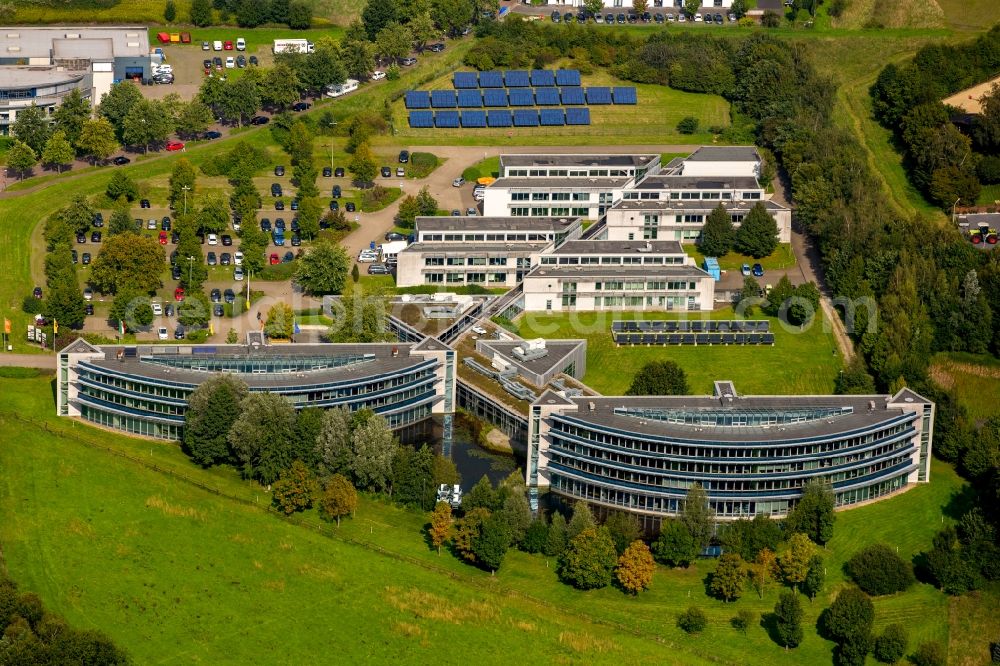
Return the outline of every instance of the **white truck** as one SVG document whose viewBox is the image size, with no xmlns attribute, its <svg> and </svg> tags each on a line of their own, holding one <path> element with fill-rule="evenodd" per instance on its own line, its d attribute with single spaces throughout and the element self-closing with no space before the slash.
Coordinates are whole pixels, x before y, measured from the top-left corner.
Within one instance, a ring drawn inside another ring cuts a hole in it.
<svg viewBox="0 0 1000 666">
<path fill-rule="evenodd" d="M 314 44 L 305 39 L 275 39 L 273 46 L 273 51 L 275 54 L 284 53 L 312 53 L 314 50 Z"/>
<path fill-rule="evenodd" d="M 327 97 L 335 98 L 357 90 L 359 86 L 359 80 L 348 79 L 340 84 L 331 84 L 326 86 L 325 93 Z"/>
</svg>

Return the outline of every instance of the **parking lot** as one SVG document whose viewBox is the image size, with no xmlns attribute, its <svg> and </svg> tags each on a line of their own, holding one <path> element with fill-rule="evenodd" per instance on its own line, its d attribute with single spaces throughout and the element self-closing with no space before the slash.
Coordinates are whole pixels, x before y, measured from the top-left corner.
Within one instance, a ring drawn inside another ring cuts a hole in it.
<svg viewBox="0 0 1000 666">
<path fill-rule="evenodd" d="M 251 36 L 247 42 L 247 51 L 241 52 L 235 50 L 227 51 L 202 50 L 202 41 L 195 39 L 189 44 L 163 44 L 155 43 L 150 46 L 162 48 L 166 57 L 165 62 L 171 65 L 174 75 L 174 83 L 167 85 L 155 85 L 144 87 L 144 94 L 151 99 L 160 99 L 171 93 L 176 93 L 186 100 L 193 98 L 197 93 L 205 77 L 203 60 L 220 57 L 224 63 L 226 58 L 231 56 L 235 58 L 241 54 L 248 58 L 252 55 L 257 57 L 261 67 L 269 66 L 273 63 L 272 43 L 255 42 Z M 239 36 L 240 29 L 234 27 L 232 39 L 234 43 Z M 221 72 L 212 71 L 216 75 L 226 75 L 234 70 L 225 70 Z M 196 31 L 192 37 L 198 37 Z"/>
</svg>

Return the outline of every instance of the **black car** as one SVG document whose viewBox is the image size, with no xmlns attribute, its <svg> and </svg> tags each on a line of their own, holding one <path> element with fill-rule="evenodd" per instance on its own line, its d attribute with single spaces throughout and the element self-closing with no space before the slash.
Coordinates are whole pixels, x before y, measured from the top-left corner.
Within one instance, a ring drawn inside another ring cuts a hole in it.
<svg viewBox="0 0 1000 666">
<path fill-rule="evenodd" d="M 559 23 L 561 20 L 561 16 L 560 12 L 554 10 L 551 14 L 551 21 L 554 23 Z"/>
<path fill-rule="evenodd" d="M 345 176 L 345 171 L 343 167 L 337 167 L 334 171 L 334 177 L 341 178 Z"/>
<path fill-rule="evenodd" d="M 285 170 L 284 166 L 280 165 L 279 165 L 275 167 L 274 171 L 274 175 L 278 177 L 284 176 L 285 172 Z"/>
<path fill-rule="evenodd" d="M 271 186 L 271 193 L 272 197 L 281 197 L 283 193 L 282 186 L 278 183 L 273 183 Z"/>
<path fill-rule="evenodd" d="M 435 43 L 429 46 L 429 50 L 432 52 L 442 52 L 445 48 L 445 43 Z"/>
<path fill-rule="evenodd" d="M 294 253 L 290 251 L 287 251 L 284 255 L 282 259 L 283 264 L 284 263 L 288 263 L 294 260 Z"/>
<path fill-rule="evenodd" d="M 715 22 L 717 24 L 722 25 L 724 22 L 723 17 L 720 13 L 716 13 L 714 16 Z"/>
<path fill-rule="evenodd" d="M 166 303 L 163 309 L 164 315 L 169 317 L 174 315 L 174 305 L 171 303 Z"/>
<path fill-rule="evenodd" d="M 221 138 L 222 134 L 220 131 L 211 130 L 203 133 L 203 139 L 210 140 Z"/>
<path fill-rule="evenodd" d="M 241 55 L 236 57 L 236 63 L 237 67 L 242 68 L 246 67 L 247 61 L 245 56 Z"/>
<path fill-rule="evenodd" d="M 217 257 L 215 252 L 210 251 L 207 255 L 207 266 L 213 266 L 217 265 Z"/>
<path fill-rule="evenodd" d="M 174 340 L 180 340 L 184 339 L 185 335 L 184 329 L 182 325 L 178 325 L 175 330 L 174 335 Z"/>
<path fill-rule="evenodd" d="M 638 21 L 638 17 L 634 14 L 630 13 L 627 17 L 628 24 L 629 23 L 635 23 Z"/>
<path fill-rule="evenodd" d="M 643 22 L 648 23 L 651 21 L 652 17 L 650 13 L 650 12 L 647 11 L 642 13 L 641 17 Z"/>
<path fill-rule="evenodd" d="M 86 243 L 86 238 L 85 234 L 79 233 L 77 234 L 76 235 L 76 241 L 78 244 L 82 244 Z"/>
<path fill-rule="evenodd" d="M 301 245 L 301 240 L 298 234 L 293 234 L 291 238 L 291 245 L 297 247 Z"/>
<path fill-rule="evenodd" d="M 123 156 L 118 156 L 112 160 L 112 163 L 119 166 L 128 164 L 131 162 L 130 158 Z"/>
<path fill-rule="evenodd" d="M 283 218 L 277 218 L 274 223 L 274 229 L 280 231 L 284 231 L 286 227 L 285 222 Z"/>
<path fill-rule="evenodd" d="M 576 18 L 579 23 L 586 23 L 588 18 L 588 16 L 586 12 L 582 11 L 577 14 Z"/>
<path fill-rule="evenodd" d="M 92 223 L 94 227 L 100 228 L 104 226 L 104 220 L 102 212 L 95 212 Z"/>
<path fill-rule="evenodd" d="M 249 64 L 252 65 L 257 66 L 259 63 L 257 56 L 251 55 L 249 58 Z"/>
<path fill-rule="evenodd" d="M 323 177 L 332 177 L 333 172 L 331 167 L 325 167 L 322 169 L 322 173 Z"/>
<path fill-rule="evenodd" d="M 230 304 L 235 302 L 235 292 L 231 289 L 226 289 L 224 293 L 224 298 L 225 302 Z"/>
<path fill-rule="evenodd" d="M 390 167 L 386 166 L 382 166 L 381 169 L 381 176 L 385 178 L 388 178 L 392 176 L 392 171 Z"/>
<path fill-rule="evenodd" d="M 179 243 L 179 232 L 175 231 L 174 230 L 171 234 L 170 242 L 175 245 Z"/>
<path fill-rule="evenodd" d="M 178 253 L 177 250 L 173 250 L 169 256 L 169 264 L 172 266 L 176 266 L 177 264 Z"/>
<path fill-rule="evenodd" d="M 292 110 L 298 112 L 305 111 L 311 108 L 311 104 L 301 101 L 292 105 Z"/>
<path fill-rule="evenodd" d="M 227 246 L 231 246 L 232 244 L 232 238 L 231 236 L 227 234 L 223 234 L 221 238 L 222 244 L 222 245 Z"/>
<path fill-rule="evenodd" d="M 605 17 L 605 23 L 609 25 L 613 25 L 615 22 L 615 18 L 614 14 L 608 13 Z"/>
<path fill-rule="evenodd" d="M 211 59 L 207 59 L 203 60 L 203 65 L 204 69 L 209 70 L 212 68 L 212 63 Z"/>
<path fill-rule="evenodd" d="M 230 253 L 225 252 L 220 255 L 220 266 L 229 266 L 232 262 L 232 258 Z"/>
<path fill-rule="evenodd" d="M 617 14 L 617 22 L 618 24 L 622 24 L 626 23 L 626 15 L 622 13 Z"/>
<path fill-rule="evenodd" d="M 294 232 L 298 232 L 300 229 L 300 225 L 298 217 L 294 217 L 291 221 L 290 225 L 290 229 Z"/>
<path fill-rule="evenodd" d="M 409 162 L 409 152 L 406 150 L 401 150 L 398 157 L 398 162 L 401 164 L 405 164 Z"/>
<path fill-rule="evenodd" d="M 91 261 L 91 256 L 89 252 L 84 252 L 82 255 L 81 260 L 81 264 L 84 265 L 89 265 Z"/>
<path fill-rule="evenodd" d="M 575 21 L 575 15 L 569 12 L 567 12 L 563 17 L 563 23 L 574 23 Z"/>
<path fill-rule="evenodd" d="M 102 238 L 102 235 L 100 231 L 94 231 L 91 235 L 91 242 L 94 243 L 100 243 Z"/>
<path fill-rule="evenodd" d="M 460 210 L 458 209 L 452 209 L 451 214 L 451 216 L 461 216 L 462 214 Z"/>
<path fill-rule="evenodd" d="M 35 286 L 33 290 L 33 297 L 36 299 L 42 299 L 43 294 L 42 289 L 43 288 Z"/>
<path fill-rule="evenodd" d="M 329 206 L 329 207 L 331 211 L 335 211 L 339 210 L 339 202 L 335 200 L 331 200 Z"/>
<path fill-rule="evenodd" d="M 216 303 L 221 302 L 221 290 L 217 288 L 211 289 L 210 296 L 211 302 Z"/>
<path fill-rule="evenodd" d="M 279 200 L 275 202 L 274 206 L 275 210 L 279 211 L 283 211 L 285 208 L 284 201 L 279 199 Z"/>
<path fill-rule="evenodd" d="M 140 208 L 144 209 L 148 209 L 151 207 L 150 202 L 148 199 L 141 199 L 140 202 Z"/>
<path fill-rule="evenodd" d="M 174 266 L 172 269 L 172 279 L 175 280 L 180 280 L 181 276 L 181 268 L 178 266 Z"/>
<path fill-rule="evenodd" d="M 265 116 L 255 116 L 250 120 L 251 125 L 260 126 L 268 124 L 269 118 Z"/>
<path fill-rule="evenodd" d="M 219 317 L 224 316 L 224 306 L 220 303 L 214 304 L 213 312 L 214 316 Z"/>
<path fill-rule="evenodd" d="M 263 218 L 260 222 L 261 231 L 269 233 L 271 230 L 271 221 L 267 218 Z"/>
<path fill-rule="evenodd" d="M 222 58 L 217 56 L 212 59 L 212 61 L 213 65 L 218 69 L 222 69 L 223 65 Z"/>
<path fill-rule="evenodd" d="M 171 220 L 168 216 L 164 216 L 161 220 L 161 230 L 166 231 L 171 231 L 172 227 Z"/>
<path fill-rule="evenodd" d="M 72 251 L 71 249 L 71 257 L 73 265 L 78 263 L 78 254 L 77 250 L 73 249 Z"/>
<path fill-rule="evenodd" d="M 404 235 L 394 232 L 387 232 L 383 238 L 387 241 L 399 241 L 407 239 Z"/>
<path fill-rule="evenodd" d="M 342 196 L 342 188 L 338 185 L 334 185 L 332 189 L 332 196 L 335 200 Z"/>
<path fill-rule="evenodd" d="M 664 15 L 661 13 L 657 12 L 654 16 L 654 21 L 661 24 L 665 22 Z"/>
<path fill-rule="evenodd" d="M 291 201 L 290 205 L 291 209 L 291 210 L 295 211 L 299 209 L 299 200 L 296 198 Z"/>
<path fill-rule="evenodd" d="M 355 203 L 353 202 L 348 202 L 345 204 L 345 208 L 346 212 L 355 212 L 356 208 Z"/>
<path fill-rule="evenodd" d="M 94 307 L 92 303 L 86 303 L 85 306 L 85 314 L 89 316 L 94 314 Z"/>
</svg>

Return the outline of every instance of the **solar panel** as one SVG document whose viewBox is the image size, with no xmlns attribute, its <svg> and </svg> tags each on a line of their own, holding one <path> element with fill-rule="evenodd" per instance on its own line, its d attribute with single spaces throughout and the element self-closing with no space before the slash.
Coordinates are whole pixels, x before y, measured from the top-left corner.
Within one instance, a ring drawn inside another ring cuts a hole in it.
<svg viewBox="0 0 1000 666">
<path fill-rule="evenodd" d="M 468 88 L 478 88 L 478 78 L 476 72 L 455 72 L 453 79 L 455 89 Z"/>
<path fill-rule="evenodd" d="M 487 112 L 487 125 L 490 127 L 510 127 L 512 123 L 511 112 L 507 110 L 491 110 Z"/>
<path fill-rule="evenodd" d="M 611 90 L 607 87 L 588 87 L 586 90 L 587 104 L 612 104 Z"/>
<path fill-rule="evenodd" d="M 434 126 L 433 112 L 427 111 L 411 111 L 409 115 L 409 126 L 412 128 L 430 128 Z"/>
<path fill-rule="evenodd" d="M 579 70 L 560 70 L 556 70 L 555 75 L 556 84 L 560 86 L 581 86 L 581 78 Z"/>
<path fill-rule="evenodd" d="M 431 93 L 431 106 L 434 108 L 455 108 L 457 103 L 456 100 L 456 94 L 454 90 L 433 90 Z"/>
<path fill-rule="evenodd" d="M 457 91 L 457 103 L 459 107 L 466 108 L 477 108 L 482 106 L 482 97 L 479 90 L 461 89 Z"/>
<path fill-rule="evenodd" d="M 429 108 L 430 104 L 430 97 L 428 91 L 407 91 L 405 94 L 405 107 L 408 109 L 420 109 Z"/>
<path fill-rule="evenodd" d="M 545 126 L 562 126 L 564 123 L 564 113 L 562 109 L 541 109 L 539 112 L 540 125 Z"/>
<path fill-rule="evenodd" d="M 528 72 L 524 70 L 512 70 L 505 72 L 504 79 L 507 88 L 520 87 L 530 87 L 530 81 Z"/>
<path fill-rule="evenodd" d="M 566 108 L 566 125 L 590 125 L 590 110 L 587 108 Z"/>
<path fill-rule="evenodd" d="M 530 75 L 531 85 L 536 87 L 543 86 L 551 86 L 555 85 L 555 76 L 553 71 L 549 70 L 539 70 L 532 70 Z"/>
<path fill-rule="evenodd" d="M 486 127 L 486 112 L 481 110 L 477 111 L 461 111 L 461 127 Z"/>
<path fill-rule="evenodd" d="M 537 105 L 542 106 L 555 106 L 560 104 L 560 97 L 558 88 L 550 87 L 538 88 L 535 91 L 535 100 Z"/>
<path fill-rule="evenodd" d="M 435 113 L 435 126 L 438 128 L 455 128 L 459 127 L 459 113 L 456 111 L 439 111 Z"/>
<path fill-rule="evenodd" d="M 482 92 L 482 105 L 485 107 L 504 107 L 508 106 L 508 94 L 506 90 L 500 89 L 487 89 Z"/>
<path fill-rule="evenodd" d="M 613 87 L 613 100 L 615 104 L 637 104 L 637 99 L 636 88 L 632 87 Z"/>
<path fill-rule="evenodd" d="M 504 88 L 502 72 L 494 70 L 491 71 L 481 72 L 479 75 L 479 88 Z"/>
<path fill-rule="evenodd" d="M 533 106 L 534 103 L 532 90 L 529 88 L 514 88 L 508 90 L 509 102 L 510 106 Z"/>
<path fill-rule="evenodd" d="M 583 88 L 579 87 L 565 87 L 560 89 L 561 104 L 566 105 L 581 105 L 585 104 L 585 97 Z"/>
<path fill-rule="evenodd" d="M 538 112 L 533 109 L 520 109 L 514 111 L 514 126 L 523 127 L 538 126 Z"/>
</svg>

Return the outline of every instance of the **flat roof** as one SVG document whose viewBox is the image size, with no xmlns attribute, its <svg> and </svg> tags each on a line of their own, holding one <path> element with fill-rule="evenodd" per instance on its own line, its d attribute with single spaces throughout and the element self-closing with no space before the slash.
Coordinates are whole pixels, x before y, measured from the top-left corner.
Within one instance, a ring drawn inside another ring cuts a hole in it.
<svg viewBox="0 0 1000 666">
<path fill-rule="evenodd" d="M 658 173 L 649 175 L 636 184 L 635 189 L 722 189 L 762 189 L 755 177 L 749 176 L 683 176 Z"/>
<path fill-rule="evenodd" d="M 652 240 L 648 241 L 638 240 L 627 241 L 603 240 L 570 240 L 565 242 L 551 254 L 558 255 L 592 254 L 605 255 L 621 255 L 625 254 L 656 255 L 666 254 L 686 256 L 680 241 L 666 240 Z"/>
<path fill-rule="evenodd" d="M 32 87 L 41 87 L 80 81 L 86 76 L 88 72 L 60 70 L 53 66 L 0 66 L 0 89 L 22 89 Z"/>
<path fill-rule="evenodd" d="M 627 176 L 625 177 L 576 177 L 572 178 L 566 177 L 507 177 L 498 179 L 488 186 L 487 191 L 491 188 L 577 188 L 619 188 L 633 181 L 635 177 Z M 537 205 L 541 202 L 533 202 L 527 201 L 522 203 L 526 206 Z M 569 207 L 574 202 L 563 202 Z"/>
<path fill-rule="evenodd" d="M 565 231 L 580 224 L 580 219 L 576 217 L 493 217 L 467 216 L 421 216 L 416 218 L 416 229 L 421 232 L 428 231 L 475 231 L 479 230 L 492 231 L 552 231 L 556 232 Z"/>
<path fill-rule="evenodd" d="M 545 374 L 563 362 L 571 353 L 582 345 L 586 346 L 586 340 L 578 339 L 546 340 L 545 342 L 548 353 L 542 357 L 530 360 L 524 360 L 513 354 L 514 349 L 527 341 L 502 341 L 481 339 L 476 342 L 476 351 L 488 357 L 487 350 L 497 354 L 515 366 L 536 374 Z M 522 375 L 521 379 L 527 381 Z"/>
<path fill-rule="evenodd" d="M 760 161 L 760 156 L 756 146 L 702 146 L 685 159 L 685 161 L 711 161 L 715 162 L 734 161 Z"/>
<path fill-rule="evenodd" d="M 727 211 L 735 211 L 750 210 L 756 203 L 762 203 L 766 209 L 775 211 L 788 210 L 788 208 L 772 200 L 688 200 L 668 199 L 646 200 L 623 200 L 612 206 L 612 209 L 635 210 L 654 210 L 658 211 L 677 210 L 712 210 L 721 203 Z"/>
<path fill-rule="evenodd" d="M 479 242 L 465 242 L 452 241 L 448 242 L 418 242 L 410 244 L 398 254 L 424 252 L 459 252 L 463 254 L 479 254 L 495 252 L 497 253 L 528 254 L 542 250 L 550 246 L 552 242 Z"/>
<path fill-rule="evenodd" d="M 658 154 L 592 154 L 583 153 L 579 154 L 500 154 L 500 164 L 507 167 L 531 166 L 546 167 L 556 166 L 603 167 L 641 167 L 646 166 L 651 162 L 661 159 Z"/>
<path fill-rule="evenodd" d="M 706 271 L 693 265 L 541 265 L 534 267 L 524 278 L 554 277 L 558 278 L 575 277 L 602 278 L 635 277 L 654 279 L 669 277 L 702 279 L 710 277 Z M 638 296 L 644 292 L 635 292 Z"/>
<path fill-rule="evenodd" d="M 53 59 L 81 58 L 96 61 L 102 61 L 109 62 L 113 60 L 115 53 L 113 40 L 109 37 L 103 38 L 73 39 L 53 39 L 52 44 L 52 55 Z"/>
<path fill-rule="evenodd" d="M 114 57 L 135 57 L 148 56 L 150 49 L 148 30 L 146 26 L 100 26 L 96 25 L 78 26 L 0 26 L 0 55 L 7 57 L 50 58 L 58 40 L 74 41 L 110 39 Z"/>
<path fill-rule="evenodd" d="M 185 363 L 190 359 L 248 361 L 259 360 L 297 359 L 304 367 L 292 371 L 266 374 L 248 372 L 232 373 L 253 388 L 278 388 L 345 381 L 400 371 L 417 365 L 425 360 L 421 355 L 410 353 L 412 345 L 400 343 L 340 344 L 309 343 L 270 345 L 255 348 L 244 345 L 159 345 L 99 346 L 105 356 L 85 361 L 101 368 L 159 380 L 190 384 L 199 384 L 218 373 L 167 365 L 170 361 L 179 359 Z M 313 370 L 308 368 L 308 357 L 329 360 L 339 357 L 366 356 L 372 357 L 356 363 Z M 134 350 L 136 354 L 118 358 L 121 350 Z"/>
</svg>

